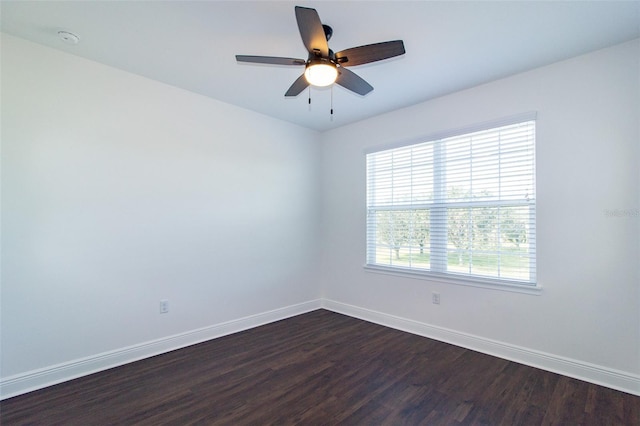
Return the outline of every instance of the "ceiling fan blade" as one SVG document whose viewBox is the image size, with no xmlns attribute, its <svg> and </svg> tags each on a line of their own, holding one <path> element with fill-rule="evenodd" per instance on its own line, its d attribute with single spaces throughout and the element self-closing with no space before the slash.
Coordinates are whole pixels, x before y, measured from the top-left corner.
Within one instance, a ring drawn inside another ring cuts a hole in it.
<svg viewBox="0 0 640 426">
<path fill-rule="evenodd" d="M 317 55 L 321 55 L 324 59 L 329 56 L 329 49 L 325 33 L 317 11 L 315 9 L 296 6 L 295 9 L 296 18 L 303 43 L 309 52 Z"/>
<path fill-rule="evenodd" d="M 306 61 L 302 59 L 279 57 L 260 56 L 244 55 L 236 55 L 236 60 L 239 62 L 260 63 L 264 64 L 285 65 L 305 65 Z"/>
<path fill-rule="evenodd" d="M 343 66 L 353 66 L 360 65 L 382 60 L 401 55 L 405 53 L 404 45 L 402 40 L 395 40 L 356 47 L 348 49 L 335 53 L 336 62 Z"/>
<path fill-rule="evenodd" d="M 285 94 L 285 97 L 294 97 L 301 93 L 305 88 L 309 86 L 309 84 L 306 79 L 303 73 L 297 80 L 293 83 Z"/>
<path fill-rule="evenodd" d="M 339 74 L 336 80 L 336 83 L 356 93 L 364 96 L 368 93 L 373 90 L 373 87 L 363 79 L 353 72 L 345 68 L 339 68 Z"/>
</svg>

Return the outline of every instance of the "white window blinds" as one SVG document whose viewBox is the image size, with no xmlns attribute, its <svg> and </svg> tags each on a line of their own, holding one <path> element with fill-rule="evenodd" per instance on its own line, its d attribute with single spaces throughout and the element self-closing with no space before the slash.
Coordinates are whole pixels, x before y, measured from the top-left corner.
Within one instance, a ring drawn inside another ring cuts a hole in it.
<svg viewBox="0 0 640 426">
<path fill-rule="evenodd" d="M 367 265 L 496 280 L 522 285 L 535 285 L 535 120 L 529 120 L 367 154 Z"/>
</svg>

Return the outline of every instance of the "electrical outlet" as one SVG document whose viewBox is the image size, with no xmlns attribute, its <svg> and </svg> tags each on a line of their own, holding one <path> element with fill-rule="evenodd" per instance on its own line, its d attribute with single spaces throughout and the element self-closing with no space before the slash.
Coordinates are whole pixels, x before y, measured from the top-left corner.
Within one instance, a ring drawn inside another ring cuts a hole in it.
<svg viewBox="0 0 640 426">
<path fill-rule="evenodd" d="M 161 300 L 160 303 L 160 312 L 161 314 L 170 312 L 169 311 L 169 304 L 168 300 Z"/>
<path fill-rule="evenodd" d="M 432 303 L 435 304 L 440 304 L 440 294 L 435 292 L 433 292 L 432 295 Z"/>
</svg>

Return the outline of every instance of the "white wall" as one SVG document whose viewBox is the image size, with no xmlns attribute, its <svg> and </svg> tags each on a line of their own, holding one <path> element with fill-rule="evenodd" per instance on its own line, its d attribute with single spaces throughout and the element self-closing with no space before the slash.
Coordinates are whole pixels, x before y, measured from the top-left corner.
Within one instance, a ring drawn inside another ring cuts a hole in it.
<svg viewBox="0 0 640 426">
<path fill-rule="evenodd" d="M 2 213 L 1 362 L 3 378 L 18 376 L 198 329 L 317 300 L 320 292 L 314 267 L 318 253 L 319 149 L 315 132 L 3 34 L 2 39 Z M 170 313 L 159 315 L 159 300 L 169 299 Z"/>
<path fill-rule="evenodd" d="M 639 202 L 640 138 L 640 49 L 638 40 L 623 44 L 343 127 L 322 135 L 323 174 L 324 296 L 331 307 L 392 323 L 399 317 L 436 334 L 452 331 L 453 339 L 489 343 L 540 358 L 547 356 L 611 375 L 619 373 L 640 393 L 640 278 L 638 269 L 640 232 Z M 539 296 L 377 274 L 363 271 L 365 256 L 365 149 L 480 123 L 537 110 L 537 215 L 538 279 L 544 290 Z M 606 210 L 631 209 L 626 217 L 609 217 Z M 441 293 L 441 306 L 431 304 L 431 292 Z"/>
<path fill-rule="evenodd" d="M 2 35 L 2 256 L 0 361 L 2 397 L 146 354 L 144 348 L 167 349 L 146 343 L 162 341 L 175 345 L 310 308 L 322 296 L 326 307 L 394 325 L 422 325 L 427 334 L 477 346 L 520 349 L 533 365 L 542 355 L 567 361 L 565 374 L 575 367 L 592 366 L 604 384 L 618 373 L 630 391 L 640 392 L 640 323 L 640 217 L 611 217 L 606 210 L 640 208 L 639 46 L 637 41 L 594 53 L 320 134 L 12 37 Z M 365 220 L 364 149 L 529 111 L 538 111 L 538 278 L 545 290 L 539 296 L 438 283 L 364 272 Z M 158 313 L 159 299 L 169 299 L 171 311 L 164 316 Z M 430 304 L 432 290 L 441 293 L 442 305 Z M 322 272 L 315 262 L 322 249 Z"/>
</svg>

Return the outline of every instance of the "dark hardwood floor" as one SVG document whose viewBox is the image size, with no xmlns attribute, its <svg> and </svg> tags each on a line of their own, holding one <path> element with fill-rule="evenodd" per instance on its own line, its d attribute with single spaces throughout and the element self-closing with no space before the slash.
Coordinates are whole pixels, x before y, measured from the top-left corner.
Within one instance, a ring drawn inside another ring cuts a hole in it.
<svg viewBox="0 0 640 426">
<path fill-rule="evenodd" d="M 640 425 L 640 397 L 602 387 L 323 310 L 302 315 L 78 379 L 0 402 L 0 424 L 5 425 L 153 425 L 168 424 L 239 425 L 294 424 L 317 425 L 552 425 Z"/>
</svg>

